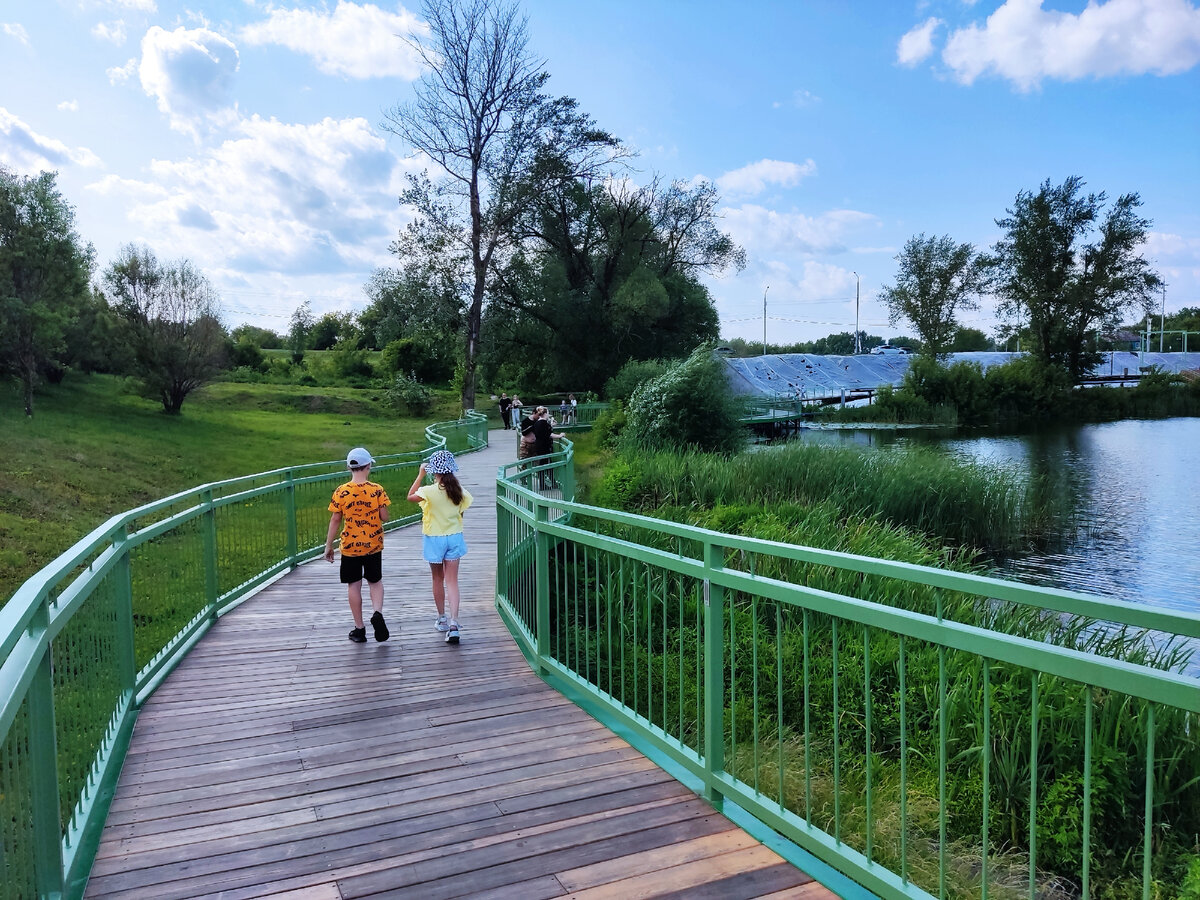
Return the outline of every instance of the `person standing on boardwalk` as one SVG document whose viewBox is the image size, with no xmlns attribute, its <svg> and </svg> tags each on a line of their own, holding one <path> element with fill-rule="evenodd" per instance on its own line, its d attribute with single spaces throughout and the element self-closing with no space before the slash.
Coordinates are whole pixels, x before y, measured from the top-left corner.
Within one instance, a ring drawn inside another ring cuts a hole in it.
<svg viewBox="0 0 1200 900">
<path fill-rule="evenodd" d="M 553 440 L 563 438 L 565 434 L 553 432 L 553 425 L 547 410 L 544 406 L 537 406 L 531 424 L 532 432 L 534 436 L 532 451 L 535 466 L 541 466 L 549 462 L 548 456 L 553 452 Z M 552 487 L 557 488 L 558 484 L 552 471 L 543 470 L 538 472 L 539 489 L 545 489 L 548 476 Z"/>
<path fill-rule="evenodd" d="M 516 430 L 520 425 L 522 403 L 518 395 L 513 394 L 510 404 L 510 415 L 512 427 Z"/>
<path fill-rule="evenodd" d="M 501 419 L 504 429 L 508 430 L 511 426 L 510 417 L 509 413 L 512 405 L 512 401 L 508 396 L 506 392 L 502 392 L 499 402 L 499 409 Z"/>
<path fill-rule="evenodd" d="M 373 613 L 370 620 L 376 642 L 387 641 L 389 633 L 382 614 L 384 595 L 382 575 L 383 525 L 388 521 L 390 500 L 382 486 L 369 480 L 370 469 L 374 461 L 365 448 L 352 449 L 346 458 L 353 478 L 335 489 L 328 509 L 332 513 L 323 557 L 332 564 L 334 560 L 334 542 L 340 533 L 341 560 L 340 581 L 347 585 L 348 600 L 355 627 L 349 632 L 349 639 L 357 644 L 367 641 L 362 614 L 362 579 L 367 579 Z"/>
<path fill-rule="evenodd" d="M 438 614 L 434 628 L 444 633 L 446 644 L 459 644 L 460 628 L 458 621 L 460 594 L 458 582 L 459 560 L 468 553 L 463 533 L 463 514 L 473 501 L 472 495 L 459 482 L 455 473 L 459 470 L 455 458 L 448 450 L 438 450 L 431 455 L 427 463 L 421 465 L 408 494 L 408 501 L 419 503 L 422 509 L 423 559 L 430 564 L 434 601 Z M 433 476 L 434 484 L 422 485 L 427 473 Z"/>
</svg>

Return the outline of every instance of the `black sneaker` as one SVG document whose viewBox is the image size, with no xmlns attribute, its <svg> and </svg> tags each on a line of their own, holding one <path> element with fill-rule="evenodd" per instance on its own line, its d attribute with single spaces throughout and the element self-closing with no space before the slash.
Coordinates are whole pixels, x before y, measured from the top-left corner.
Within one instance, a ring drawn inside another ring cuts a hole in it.
<svg viewBox="0 0 1200 900">
<path fill-rule="evenodd" d="M 360 628 L 355 628 L 351 629 L 348 636 L 350 641 L 358 643 L 363 643 L 367 640 L 364 626 Z"/>
<path fill-rule="evenodd" d="M 370 622 L 374 631 L 374 637 L 377 642 L 382 642 L 388 640 L 389 636 L 389 631 L 385 623 L 381 612 L 375 611 L 371 617 Z"/>
</svg>

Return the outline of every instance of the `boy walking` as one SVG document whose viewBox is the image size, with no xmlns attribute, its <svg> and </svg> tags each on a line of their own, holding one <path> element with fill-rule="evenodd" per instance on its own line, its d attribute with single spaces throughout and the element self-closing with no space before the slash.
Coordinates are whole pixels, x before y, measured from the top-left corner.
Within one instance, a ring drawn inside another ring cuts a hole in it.
<svg viewBox="0 0 1200 900">
<path fill-rule="evenodd" d="M 382 613 L 384 593 L 382 579 L 383 524 L 388 521 L 390 499 L 380 485 L 369 480 L 370 468 L 374 461 L 365 448 L 352 449 L 346 458 L 353 478 L 335 489 L 328 508 L 332 515 L 327 535 L 324 558 L 332 564 L 334 560 L 334 540 L 341 532 L 341 560 L 340 581 L 347 585 L 349 606 L 355 626 L 349 633 L 349 640 L 358 643 L 367 642 L 362 614 L 362 579 L 367 579 L 373 613 L 370 620 L 376 642 L 387 641 L 389 634 Z"/>
</svg>

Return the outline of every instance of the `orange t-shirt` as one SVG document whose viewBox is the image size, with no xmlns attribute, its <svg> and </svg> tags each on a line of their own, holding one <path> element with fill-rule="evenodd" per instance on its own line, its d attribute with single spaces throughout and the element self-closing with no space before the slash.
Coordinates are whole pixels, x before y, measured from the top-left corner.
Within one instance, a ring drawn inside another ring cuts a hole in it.
<svg viewBox="0 0 1200 900">
<path fill-rule="evenodd" d="M 383 547 L 383 524 L 380 519 L 379 508 L 391 504 L 388 495 L 379 484 L 372 482 L 356 483 L 352 481 L 343 484 L 335 490 L 328 508 L 330 512 L 340 512 L 343 517 L 343 529 L 341 535 L 341 551 L 344 556 L 363 556 L 382 551 Z"/>
</svg>

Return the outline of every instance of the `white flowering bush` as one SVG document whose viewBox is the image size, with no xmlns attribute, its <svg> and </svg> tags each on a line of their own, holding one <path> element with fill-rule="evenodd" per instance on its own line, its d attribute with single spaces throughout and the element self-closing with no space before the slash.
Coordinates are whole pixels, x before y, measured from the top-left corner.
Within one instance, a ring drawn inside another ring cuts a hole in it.
<svg viewBox="0 0 1200 900">
<path fill-rule="evenodd" d="M 634 391 L 627 408 L 627 422 L 622 434 L 622 445 L 630 449 L 675 450 L 693 449 L 708 452 L 732 453 L 740 449 L 746 440 L 740 421 L 740 408 L 731 390 L 724 365 L 713 355 L 710 346 L 701 346 L 685 360 L 671 365 L 662 375 L 645 381 Z"/>
</svg>

